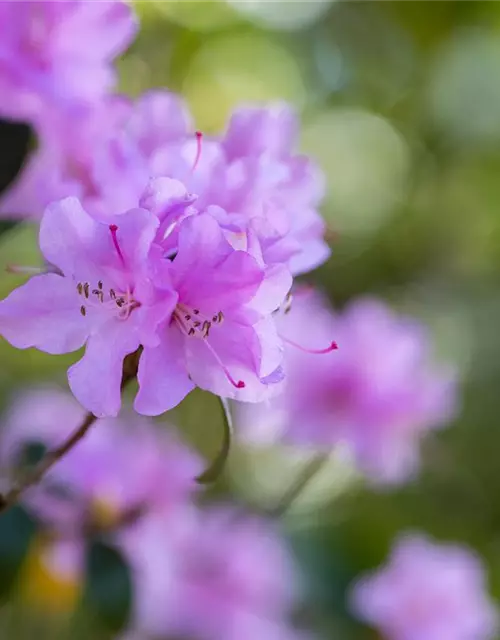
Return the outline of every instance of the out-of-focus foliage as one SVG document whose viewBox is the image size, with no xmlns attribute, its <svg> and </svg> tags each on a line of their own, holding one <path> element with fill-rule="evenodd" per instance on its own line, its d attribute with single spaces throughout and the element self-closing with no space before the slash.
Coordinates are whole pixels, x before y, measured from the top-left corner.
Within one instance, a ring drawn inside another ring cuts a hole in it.
<svg viewBox="0 0 500 640">
<path fill-rule="evenodd" d="M 357 573 L 382 561 L 397 530 L 423 529 L 439 538 L 466 541 L 483 553 L 491 574 L 493 593 L 500 597 L 500 469 L 498 465 L 500 397 L 500 3 L 476 1 L 420 2 L 368 2 L 207 0 L 203 2 L 158 0 L 138 3 L 143 25 L 138 39 L 119 65 L 123 90 L 133 94 L 159 84 L 186 94 L 199 128 L 209 133 L 223 127 L 230 109 L 242 101 L 280 99 L 293 102 L 303 117 L 302 148 L 319 160 L 327 176 L 327 195 L 323 211 L 329 225 L 335 255 L 313 278 L 339 306 L 360 293 L 377 293 L 398 307 L 424 319 L 434 330 L 438 353 L 456 362 L 461 374 L 463 410 L 455 425 L 427 443 L 421 477 L 403 489 L 375 494 L 337 468 L 317 487 L 308 509 L 296 509 L 290 517 L 291 537 L 306 575 L 308 602 L 296 615 L 328 639 L 359 640 L 376 637 L 349 618 L 345 603 L 345 590 Z M 282 487 L 292 481 L 298 465 L 287 462 L 287 453 L 235 451 L 229 475 L 213 489 L 214 494 L 231 491 L 252 502 L 269 501 L 271 485 Z M 50 378 L 63 383 L 67 358 L 56 358 L 33 352 L 18 352 L 1 342 L 0 397 L 3 407 L 18 386 Z M 33 526 L 22 510 L 14 510 L 0 522 L 0 594 L 18 577 L 36 580 L 36 570 L 20 563 Z M 220 421 L 215 401 L 197 391 L 169 418 L 183 426 L 186 436 L 207 455 L 213 455 L 220 438 Z M 92 581 L 85 597 L 98 621 L 92 631 L 80 623 L 79 612 L 71 625 L 71 638 L 98 638 L 96 629 L 119 627 L 129 594 L 122 590 L 121 603 L 109 602 L 106 582 L 92 591 Z M 19 591 L 16 603 L 0 615 L 1 637 L 57 637 L 40 622 L 25 619 L 16 609 L 44 595 L 43 580 L 37 593 Z M 37 264 L 35 227 L 10 228 L 0 227 L 0 268 L 11 262 Z M 27 132 L 8 130 L 9 142 L 0 152 L 0 183 L 3 187 L 16 171 L 27 143 Z M 104 555 L 120 573 L 119 561 L 108 548 L 95 546 L 89 573 L 101 569 Z M 16 284 L 15 275 L 0 276 L 2 295 Z M 256 480 L 249 495 L 247 488 L 253 475 Z M 275 479 L 269 479 L 269 455 Z M 245 465 L 238 456 L 253 456 Z"/>
</svg>

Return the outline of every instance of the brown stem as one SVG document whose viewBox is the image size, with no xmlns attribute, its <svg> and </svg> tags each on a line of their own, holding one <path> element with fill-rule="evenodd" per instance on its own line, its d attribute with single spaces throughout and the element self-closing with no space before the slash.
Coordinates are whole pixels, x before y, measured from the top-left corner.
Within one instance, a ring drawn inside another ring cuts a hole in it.
<svg viewBox="0 0 500 640">
<path fill-rule="evenodd" d="M 93 414 L 88 413 L 83 422 L 61 445 L 48 452 L 36 467 L 28 472 L 25 476 L 12 486 L 8 492 L 0 497 L 0 513 L 6 510 L 15 504 L 25 490 L 39 482 L 51 468 L 55 464 L 63 457 L 82 439 L 93 424 L 98 419 Z"/>
<path fill-rule="evenodd" d="M 46 453 L 40 462 L 31 470 L 26 473 L 24 477 L 17 481 L 4 495 L 0 495 L 0 513 L 4 512 L 15 504 L 26 490 L 41 481 L 47 472 L 61 459 L 67 454 L 81 441 L 98 418 L 93 414 L 89 412 L 86 415 L 81 425 L 59 446 Z M 124 361 L 121 387 L 122 391 L 127 385 L 132 380 L 136 377 L 140 350 L 130 355 Z"/>
</svg>

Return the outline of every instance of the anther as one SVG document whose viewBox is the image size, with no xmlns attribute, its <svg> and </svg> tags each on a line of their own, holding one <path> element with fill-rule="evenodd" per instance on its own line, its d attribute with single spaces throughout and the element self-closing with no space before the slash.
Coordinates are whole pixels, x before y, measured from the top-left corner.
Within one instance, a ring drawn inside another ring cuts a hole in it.
<svg viewBox="0 0 500 640">
<path fill-rule="evenodd" d="M 98 287 L 101 291 L 103 288 L 103 282 L 100 280 L 98 283 Z"/>
<path fill-rule="evenodd" d="M 196 329 L 193 328 L 189 329 L 188 334 L 189 336 L 193 336 L 195 334 L 195 330 Z"/>
<path fill-rule="evenodd" d="M 202 139 L 203 135 L 201 131 L 196 131 L 195 133 L 197 145 L 197 149 L 195 158 L 191 170 L 192 174 L 196 169 L 198 164 L 201 156 L 202 144 Z"/>
<path fill-rule="evenodd" d="M 83 291 L 83 285 L 82 283 L 78 283 L 77 288 L 78 294 L 81 295 L 82 295 Z"/>
<path fill-rule="evenodd" d="M 112 300 L 116 300 L 116 291 L 115 293 L 114 289 L 110 289 L 109 295 Z"/>
<path fill-rule="evenodd" d="M 89 283 L 85 283 L 83 287 L 84 294 L 87 299 L 89 298 L 89 293 L 90 287 Z"/>
<path fill-rule="evenodd" d="M 199 315 L 200 311 L 198 309 L 194 309 L 193 312 L 195 315 Z"/>
<path fill-rule="evenodd" d="M 80 308 L 80 312 L 82 316 L 86 316 L 86 308 L 83 304 Z"/>
<path fill-rule="evenodd" d="M 186 316 L 185 314 L 185 320 L 188 321 L 191 319 L 191 315 L 187 314 Z"/>
</svg>

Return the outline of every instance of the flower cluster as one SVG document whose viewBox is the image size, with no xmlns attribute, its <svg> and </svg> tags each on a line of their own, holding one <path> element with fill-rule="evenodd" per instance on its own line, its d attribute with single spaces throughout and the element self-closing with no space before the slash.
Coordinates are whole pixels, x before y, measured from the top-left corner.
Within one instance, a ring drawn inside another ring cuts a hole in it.
<svg viewBox="0 0 500 640">
<path fill-rule="evenodd" d="M 466 547 L 436 543 L 422 535 L 413 534 L 400 537 L 395 545 L 387 565 L 373 574 L 363 578 L 355 585 L 352 598 L 352 605 L 355 612 L 361 619 L 378 628 L 386 640 L 490 640 L 495 637 L 498 626 L 498 610 L 487 595 L 484 570 L 479 559 Z"/>
<path fill-rule="evenodd" d="M 31 40 L 36 24 L 40 24 L 36 51 L 28 50 L 39 76 L 26 78 L 27 88 L 15 86 L 38 97 L 36 115 L 32 120 L 40 142 L 20 176 L 1 201 L 3 214 L 41 217 L 40 248 L 47 267 L 0 303 L 0 333 L 17 348 L 36 348 L 54 354 L 73 352 L 86 345 L 86 354 L 69 372 L 69 386 L 82 405 L 99 417 L 116 416 L 120 407 L 123 360 L 132 353 L 140 355 L 137 375 L 140 387 L 134 408 L 144 415 L 158 415 L 176 406 L 195 385 L 229 399 L 257 402 L 277 393 L 283 378 L 281 342 L 273 315 L 284 302 L 295 275 L 309 270 L 327 259 L 329 249 L 323 238 L 325 229 L 317 208 L 322 195 L 322 177 L 310 159 L 293 154 L 296 120 L 286 105 L 242 108 L 235 113 L 224 136 L 210 141 L 194 130 L 182 99 L 165 91 L 149 92 L 134 102 L 109 92 L 97 91 L 98 81 L 130 34 L 134 23 L 130 9 L 121 3 L 103 3 L 102 8 L 90 9 L 90 3 L 71 2 L 52 8 L 50 1 L 26 5 L 31 12 L 15 24 L 19 41 Z M 79 60 L 89 81 L 94 73 L 97 100 L 73 95 L 70 104 L 62 100 L 54 107 L 46 85 L 61 83 L 61 58 L 69 63 Z M 108 42 L 91 54 L 62 56 L 74 22 L 82 25 L 82 37 L 70 39 L 75 52 L 82 45 L 87 23 L 95 38 Z M 49 51 L 51 64 L 39 67 L 36 62 Z M 17 59 L 17 50 L 6 46 L 5 57 Z M 56 33 L 61 35 L 61 49 L 51 45 Z"/>
<path fill-rule="evenodd" d="M 321 297 L 310 290 L 302 288 L 297 291 L 289 313 L 281 314 L 278 321 L 280 334 L 286 344 L 286 358 L 287 386 L 282 395 L 259 406 L 243 407 L 240 412 L 242 426 L 250 439 L 271 441 L 279 439 L 304 446 L 311 446 L 324 450 L 346 442 L 358 468 L 375 483 L 397 483 L 408 479 L 418 468 L 418 442 L 427 431 L 443 426 L 453 415 L 456 405 L 454 375 L 432 364 L 429 356 L 430 344 L 424 328 L 414 320 L 396 315 L 381 302 L 370 298 L 358 299 L 337 315 L 331 312 Z M 331 334 L 335 336 L 342 348 L 332 354 L 316 357 L 317 350 Z M 307 332 L 310 336 L 308 345 L 304 345 L 302 336 Z"/>
<path fill-rule="evenodd" d="M 173 436 L 172 429 L 156 427 L 146 419 L 129 414 L 119 419 L 98 421 L 91 433 L 46 476 L 44 483 L 26 495 L 25 505 L 37 518 L 50 543 L 43 550 L 42 561 L 56 580 L 81 584 L 84 578 L 86 543 L 95 535 L 122 552 L 130 568 L 135 593 L 129 631 L 140 637 L 169 637 L 174 634 L 201 640 L 270 639 L 291 640 L 298 637 L 290 626 L 289 616 L 297 600 L 297 576 L 288 551 L 275 524 L 229 505 L 198 508 L 195 503 L 197 488 L 193 478 L 202 466 L 199 458 Z M 18 398 L 6 417 L 0 447 L 0 460 L 5 464 L 22 464 L 31 445 L 52 447 L 64 438 L 81 420 L 83 411 L 70 395 L 52 388 L 34 389 Z"/>
<path fill-rule="evenodd" d="M 137 27 L 132 7 L 123 0 L 27 0 L 0 3 L 0 117 L 30 124 L 38 142 L 14 183 L 0 196 L 0 217 L 39 221 L 39 246 L 44 266 L 26 270 L 32 276 L 0 302 L 0 335 L 16 348 L 59 354 L 85 351 L 67 373 L 73 397 L 51 390 L 37 390 L 21 398 L 8 415 L 0 448 L 0 463 L 9 470 L 9 491 L 0 496 L 0 512 L 20 498 L 49 534 L 44 560 L 52 572 L 82 580 L 88 539 L 96 536 L 120 549 L 132 573 L 135 595 L 127 638 L 189 637 L 198 640 L 289 640 L 302 637 L 289 623 L 297 599 L 295 571 L 275 521 L 226 505 L 198 507 L 196 500 L 201 468 L 199 457 L 143 416 L 157 416 L 177 406 L 196 386 L 235 403 L 245 438 L 284 442 L 320 450 L 320 460 L 335 446 L 346 443 L 359 469 L 375 484 L 406 481 L 418 468 L 420 440 L 426 432 L 443 426 L 455 412 L 455 377 L 431 363 L 429 338 L 417 322 L 398 316 L 376 299 L 360 299 L 334 314 L 319 295 L 293 281 L 324 263 L 330 254 L 319 209 L 325 187 L 314 161 L 295 152 L 299 122 L 286 104 L 244 105 L 232 113 L 225 131 L 213 137 L 197 131 L 183 99 L 165 89 L 152 90 L 133 100 L 116 92 L 114 61 L 131 42 Z M 401 539 L 387 568 L 355 588 L 354 606 L 360 617 L 382 630 L 388 640 L 488 640 L 496 624 L 496 613 L 485 595 L 481 566 L 465 549 L 440 546 L 418 537 Z M 132 380 L 137 382 L 133 414 L 120 415 L 123 388 Z M 46 453 L 34 467 L 27 459 L 33 447 Z"/>
</svg>

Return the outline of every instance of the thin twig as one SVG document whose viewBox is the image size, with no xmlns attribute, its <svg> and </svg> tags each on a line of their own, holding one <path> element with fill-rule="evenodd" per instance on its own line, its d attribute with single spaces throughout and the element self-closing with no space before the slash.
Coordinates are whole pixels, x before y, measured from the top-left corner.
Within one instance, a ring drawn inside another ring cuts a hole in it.
<svg viewBox="0 0 500 640">
<path fill-rule="evenodd" d="M 55 464 L 62 458 L 85 436 L 87 432 L 97 419 L 92 413 L 88 413 L 80 426 L 59 446 L 47 453 L 36 467 L 30 471 L 20 480 L 4 495 L 0 497 L 0 512 L 5 511 L 16 503 L 23 492 L 40 481 L 51 468 Z"/>
<path fill-rule="evenodd" d="M 280 517 L 284 515 L 304 490 L 323 467 L 330 457 L 330 452 L 323 452 L 315 455 L 306 463 L 296 479 L 286 491 L 273 508 L 268 513 L 273 517 Z"/>
</svg>

